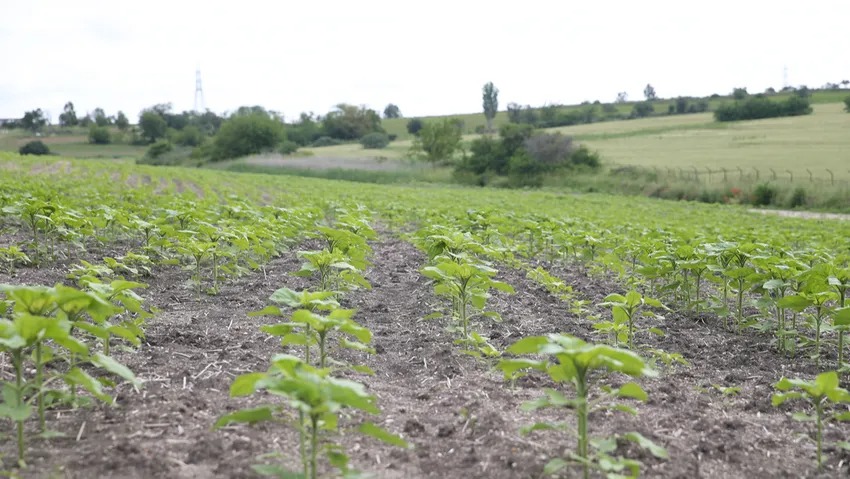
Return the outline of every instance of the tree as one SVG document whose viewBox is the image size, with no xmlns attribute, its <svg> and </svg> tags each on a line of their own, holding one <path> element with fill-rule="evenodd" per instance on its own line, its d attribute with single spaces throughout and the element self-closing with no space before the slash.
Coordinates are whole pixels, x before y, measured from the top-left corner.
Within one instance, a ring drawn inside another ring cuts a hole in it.
<svg viewBox="0 0 850 479">
<path fill-rule="evenodd" d="M 618 93 L 616 98 L 615 103 L 626 103 L 628 100 L 628 93 L 624 91 Z"/>
<path fill-rule="evenodd" d="M 24 155 L 47 155 L 51 153 L 48 146 L 41 141 L 35 140 L 37 141 L 31 141 L 22 146 L 19 150 L 19 154 Z"/>
<path fill-rule="evenodd" d="M 105 113 L 103 109 L 98 107 L 94 109 L 90 116 L 95 124 L 99 127 L 105 127 L 110 124 L 110 120 Z"/>
<path fill-rule="evenodd" d="M 129 121 L 125 114 L 121 111 L 118 111 L 115 121 L 115 125 L 119 130 L 123 131 L 127 129 L 129 125 Z"/>
<path fill-rule="evenodd" d="M 22 128 L 35 132 L 40 130 L 47 125 L 47 120 L 42 110 L 39 107 L 38 109 L 26 112 L 20 122 Z"/>
<path fill-rule="evenodd" d="M 142 137 L 148 141 L 148 143 L 154 143 L 157 139 L 164 138 L 166 134 L 168 126 L 164 118 L 154 110 L 146 110 L 141 113 L 139 120 L 139 128 L 141 129 Z"/>
<path fill-rule="evenodd" d="M 743 87 L 745 88 L 734 88 L 733 91 L 732 95 L 735 100 L 741 100 L 745 99 L 748 95 L 747 88 Z"/>
<path fill-rule="evenodd" d="M 364 106 L 359 107 L 347 104 L 339 104 L 334 111 L 327 114 L 323 120 L 323 125 L 325 134 L 333 138 L 345 140 L 356 140 L 370 133 L 377 132 L 383 132 L 381 125 L 381 117 L 373 110 L 369 109 Z"/>
<path fill-rule="evenodd" d="M 408 121 L 406 127 L 409 134 L 416 136 L 420 132 L 424 124 L 422 120 L 418 118 L 413 118 Z"/>
<path fill-rule="evenodd" d="M 844 98 L 845 107 L 845 111 L 849 113 L 850 113 L 850 96 L 848 96 Z"/>
<path fill-rule="evenodd" d="M 460 146 L 462 134 L 458 119 L 445 118 L 437 121 L 425 123 L 413 141 L 410 152 L 413 156 L 435 165 L 441 162 L 449 162 Z"/>
<path fill-rule="evenodd" d="M 492 131 L 492 123 L 498 111 L 498 97 L 499 91 L 492 82 L 487 82 L 483 88 L 483 107 L 484 113 L 487 123 L 487 127 L 488 131 Z"/>
<path fill-rule="evenodd" d="M 643 102 L 637 103 L 633 106 L 632 115 L 633 117 L 642 118 L 648 116 L 654 112 L 654 108 L 651 102 L 647 101 Z"/>
<path fill-rule="evenodd" d="M 102 126 L 92 125 L 89 131 L 88 142 L 94 144 L 109 144 L 111 141 L 111 136 L 109 131 L 106 126 Z"/>
<path fill-rule="evenodd" d="M 399 118 L 402 116 L 399 108 L 397 105 L 390 103 L 385 107 L 384 112 L 384 119 Z"/>
<path fill-rule="evenodd" d="M 656 92 L 654 88 L 651 84 L 647 84 L 644 90 L 644 94 L 645 98 L 647 101 L 651 101 L 657 99 L 657 97 Z"/>
<path fill-rule="evenodd" d="M 272 150 L 285 139 L 284 126 L 282 122 L 266 114 L 256 113 L 245 115 L 234 115 L 223 123 L 214 140 L 212 160 L 220 160 L 256 154 Z"/>
<path fill-rule="evenodd" d="M 63 113 L 59 115 L 58 119 L 60 126 L 76 126 L 79 122 L 75 110 L 73 102 L 67 102 L 63 109 Z"/>
</svg>

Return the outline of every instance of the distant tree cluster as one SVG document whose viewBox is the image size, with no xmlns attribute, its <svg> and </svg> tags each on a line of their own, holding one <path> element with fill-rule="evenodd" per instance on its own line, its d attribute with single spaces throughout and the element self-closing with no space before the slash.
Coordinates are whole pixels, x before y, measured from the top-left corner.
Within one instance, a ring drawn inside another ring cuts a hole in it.
<svg viewBox="0 0 850 479">
<path fill-rule="evenodd" d="M 538 128 L 548 128 L 575 125 L 617 119 L 623 119 L 627 116 L 620 113 L 616 107 L 612 109 L 598 108 L 601 104 L 587 104 L 576 107 L 568 107 L 561 105 L 547 105 L 540 107 L 524 106 L 514 103 L 508 103 L 507 108 L 508 121 L 512 123 L 529 125 Z"/>
<path fill-rule="evenodd" d="M 287 124 L 287 135 L 290 141 L 302 147 L 309 146 L 318 147 L 354 141 L 361 141 L 365 137 L 375 133 L 385 134 L 381 121 L 381 117 L 376 111 L 363 106 L 356 106 L 348 104 L 339 104 L 330 112 L 323 117 L 310 113 L 302 113 L 297 121 Z M 402 114 L 396 105 L 388 104 L 384 111 L 384 118 L 399 118 Z M 390 135 L 386 136 L 391 140 L 395 139 Z"/>
<path fill-rule="evenodd" d="M 765 95 L 761 94 L 738 99 L 731 103 L 722 104 L 714 111 L 715 119 L 722 122 L 792 116 L 806 115 L 813 112 L 807 95 L 799 91 L 785 100 L 772 100 Z"/>
<path fill-rule="evenodd" d="M 702 113 L 708 111 L 709 107 L 709 103 L 704 99 L 697 100 L 689 97 L 677 97 L 668 107 L 668 114 L 685 114 Z"/>
<path fill-rule="evenodd" d="M 530 125 L 520 124 L 509 124 L 501 127 L 498 137 L 484 136 L 473 141 L 470 146 L 470 154 L 455 166 L 455 175 L 459 180 L 480 185 L 486 185 L 501 177 L 507 179 L 508 186 L 540 186 L 545 175 L 581 168 L 595 169 L 600 166 L 598 155 L 575 143 L 572 138 L 558 133 L 549 133 L 537 131 Z"/>
</svg>

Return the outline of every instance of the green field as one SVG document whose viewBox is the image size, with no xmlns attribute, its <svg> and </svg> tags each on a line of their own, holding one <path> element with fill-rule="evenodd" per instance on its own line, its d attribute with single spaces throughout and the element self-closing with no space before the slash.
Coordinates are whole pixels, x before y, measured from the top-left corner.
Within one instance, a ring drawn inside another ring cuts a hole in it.
<svg viewBox="0 0 850 479">
<path fill-rule="evenodd" d="M 850 221 L 791 218 L 755 213 L 744 207 L 593 194 L 448 186 L 385 185 L 132 164 L 128 161 L 25 157 L 0 153 L 0 225 L 7 232 L 0 243 L 0 352 L 1 422 L 11 440 L 0 441 L 0 475 L 14 477 L 259 477 L 249 471 L 294 471 L 276 477 L 352 477 L 334 472 L 352 467 L 381 479 L 448 477 L 537 478 L 557 465 L 562 477 L 607 477 L 596 470 L 626 464 L 631 477 L 752 477 L 847 477 L 850 470 L 840 443 L 847 440 L 848 383 L 850 259 L 847 248 Z"/>
</svg>

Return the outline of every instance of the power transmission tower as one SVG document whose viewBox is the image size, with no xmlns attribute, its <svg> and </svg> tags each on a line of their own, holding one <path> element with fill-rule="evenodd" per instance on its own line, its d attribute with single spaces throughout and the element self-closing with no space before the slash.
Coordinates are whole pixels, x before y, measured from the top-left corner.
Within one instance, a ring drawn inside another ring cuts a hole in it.
<svg viewBox="0 0 850 479">
<path fill-rule="evenodd" d="M 784 65 L 783 72 L 783 89 L 788 87 L 789 86 L 788 79 L 788 67 Z"/>
<path fill-rule="evenodd" d="M 196 72 L 196 81 L 194 99 L 194 112 L 201 113 L 205 110 L 204 97 L 201 79 L 201 74 L 199 68 Z"/>
</svg>

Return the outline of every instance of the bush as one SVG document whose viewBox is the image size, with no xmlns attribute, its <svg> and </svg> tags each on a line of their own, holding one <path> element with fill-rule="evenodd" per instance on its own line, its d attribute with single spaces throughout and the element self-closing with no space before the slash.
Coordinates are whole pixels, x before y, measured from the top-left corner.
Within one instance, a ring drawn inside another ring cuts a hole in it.
<svg viewBox="0 0 850 479">
<path fill-rule="evenodd" d="M 366 135 L 360 138 L 360 142 L 364 149 L 382 149 L 389 145 L 390 140 L 387 134 L 375 132 Z"/>
<path fill-rule="evenodd" d="M 422 120 L 418 118 L 413 118 L 407 122 L 406 128 L 409 134 L 416 136 L 422 128 L 424 124 Z"/>
<path fill-rule="evenodd" d="M 281 143 L 278 149 L 278 152 L 283 155 L 288 155 L 294 153 L 299 149 L 299 145 L 292 141 L 286 140 Z"/>
<path fill-rule="evenodd" d="M 752 204 L 758 206 L 768 206 L 774 203 L 777 196 L 777 189 L 775 186 L 765 183 L 757 185 L 752 195 Z"/>
<path fill-rule="evenodd" d="M 151 159 L 155 159 L 173 150 L 173 146 L 171 142 L 164 140 L 159 140 L 151 145 L 147 151 L 145 156 Z"/>
<path fill-rule="evenodd" d="M 788 204 L 789 208 L 796 208 L 806 206 L 807 202 L 807 197 L 805 189 L 801 187 L 797 187 L 793 192 Z"/>
<path fill-rule="evenodd" d="M 175 143 L 182 146 L 196 147 L 202 145 L 206 137 L 198 127 L 190 125 L 185 127 L 175 135 Z"/>
<path fill-rule="evenodd" d="M 574 151 L 570 157 L 570 162 L 573 166 L 586 167 L 592 169 L 598 169 L 601 165 L 599 153 L 590 151 L 586 146 L 582 145 Z"/>
<path fill-rule="evenodd" d="M 559 133 L 537 133 L 526 140 L 524 144 L 524 149 L 533 160 L 539 163 L 542 171 L 550 171 L 566 165 L 575 148 L 572 138 L 563 135 Z"/>
<path fill-rule="evenodd" d="M 88 139 L 89 143 L 96 144 L 109 144 L 111 141 L 111 136 L 109 131 L 107 127 L 103 126 L 96 126 L 92 125 L 89 131 Z"/>
<path fill-rule="evenodd" d="M 311 145 L 313 147 L 320 147 L 335 146 L 343 143 L 342 141 L 332 138 L 328 136 L 322 136 L 313 141 Z"/>
<path fill-rule="evenodd" d="M 19 154 L 24 155 L 49 155 L 50 153 L 49 149 L 47 145 L 41 141 L 35 140 L 37 141 L 31 141 L 19 148 Z"/>
<path fill-rule="evenodd" d="M 633 107 L 632 111 L 631 116 L 635 118 L 642 118 L 648 116 L 654 112 L 654 107 L 650 101 L 646 101 L 644 102 L 636 103 Z"/>
<path fill-rule="evenodd" d="M 797 96 L 792 96 L 783 101 L 773 101 L 763 95 L 750 96 L 744 100 L 721 104 L 714 112 L 716 121 L 730 121 L 749 120 L 778 117 L 806 115 L 812 112 L 808 99 Z"/>
<path fill-rule="evenodd" d="M 279 121 L 266 114 L 258 113 L 233 116 L 224 122 L 214 139 L 214 147 L 213 160 L 220 160 L 256 154 L 275 149 L 285 138 L 283 124 Z"/>
<path fill-rule="evenodd" d="M 849 113 L 850 113 L 850 96 L 848 96 L 844 98 L 845 107 L 845 111 Z"/>
</svg>

